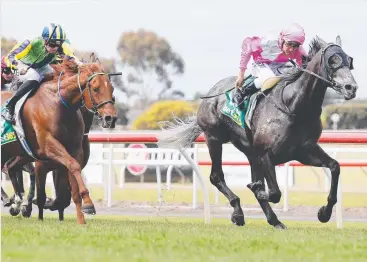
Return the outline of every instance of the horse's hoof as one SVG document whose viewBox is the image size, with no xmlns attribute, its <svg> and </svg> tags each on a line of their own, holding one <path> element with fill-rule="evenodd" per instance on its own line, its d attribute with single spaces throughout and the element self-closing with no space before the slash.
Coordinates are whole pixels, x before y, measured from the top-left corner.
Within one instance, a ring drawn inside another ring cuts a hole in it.
<svg viewBox="0 0 367 262">
<path fill-rule="evenodd" d="M 242 215 L 236 214 L 232 214 L 231 219 L 232 223 L 238 226 L 243 226 L 245 225 L 245 221 L 243 213 Z"/>
<path fill-rule="evenodd" d="M 88 205 L 83 205 L 82 208 L 82 212 L 85 214 L 91 215 L 95 215 L 96 213 L 96 211 L 94 205 L 90 205 L 90 204 Z"/>
<path fill-rule="evenodd" d="M 3 205 L 4 207 L 8 207 L 11 206 L 12 203 L 9 198 L 5 198 L 4 200 L 3 198 Z"/>
<path fill-rule="evenodd" d="M 323 206 L 319 209 L 318 214 L 318 218 L 320 222 L 325 223 L 329 221 L 331 217 L 331 211 L 328 215 L 328 211 L 326 207 L 327 206 Z"/>
<path fill-rule="evenodd" d="M 9 212 L 11 215 L 12 216 L 16 216 L 20 213 L 20 209 L 17 209 L 13 207 L 10 207 Z"/>
<path fill-rule="evenodd" d="M 22 216 L 26 218 L 29 218 L 31 216 L 32 210 L 32 206 L 30 205 L 28 206 L 22 206 L 21 213 L 22 211 Z"/>
<path fill-rule="evenodd" d="M 276 225 L 273 227 L 279 230 L 286 230 L 287 228 L 283 223 L 279 222 L 280 223 Z"/>
</svg>

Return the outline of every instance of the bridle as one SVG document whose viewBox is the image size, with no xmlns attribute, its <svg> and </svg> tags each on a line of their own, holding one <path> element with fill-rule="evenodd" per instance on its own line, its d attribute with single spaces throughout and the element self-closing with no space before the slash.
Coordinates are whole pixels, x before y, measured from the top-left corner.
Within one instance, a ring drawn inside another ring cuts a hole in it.
<svg viewBox="0 0 367 262">
<path fill-rule="evenodd" d="M 342 86 L 333 80 L 332 80 L 330 71 L 336 71 L 342 67 L 345 66 L 346 61 L 342 60 L 345 59 L 346 54 L 338 53 L 334 53 L 339 55 L 342 59 L 340 64 L 335 67 L 331 67 L 325 60 L 325 54 L 327 50 L 327 49 L 334 46 L 342 48 L 339 45 L 332 43 L 325 45 L 321 51 L 321 56 L 320 65 L 323 69 L 322 74 L 326 75 L 326 77 L 324 77 L 313 72 L 307 69 L 305 69 L 297 65 L 293 60 L 289 59 L 289 63 L 290 62 L 301 71 L 305 72 L 312 75 L 328 84 L 330 84 L 330 87 L 334 89 L 337 93 L 342 94 L 341 90 Z M 292 117 L 295 117 L 295 114 L 291 112 L 291 111 L 285 104 L 283 100 L 283 103 L 285 107 L 285 110 L 277 105 L 272 99 L 267 97 L 261 90 L 260 92 L 261 94 L 278 109 L 284 113 Z M 350 69 L 353 69 L 352 59 L 349 65 L 348 65 Z M 283 93 L 285 85 L 284 84 L 282 92 L 282 96 L 283 98 Z"/>
<path fill-rule="evenodd" d="M 80 71 L 78 68 L 78 73 L 77 78 L 78 86 L 81 96 L 81 104 L 76 108 L 74 107 L 69 105 L 61 95 L 60 90 L 60 82 L 63 71 L 61 72 L 60 73 L 58 81 L 58 94 L 63 105 L 67 108 L 73 110 L 80 108 L 84 106 L 87 110 L 96 115 L 98 119 L 102 118 L 101 114 L 98 111 L 98 109 L 107 104 L 114 104 L 116 103 L 112 100 L 107 100 L 98 104 L 95 101 L 95 100 L 92 95 L 91 87 L 90 83 L 93 78 L 99 75 L 115 75 L 120 73 L 113 74 L 109 74 L 102 72 L 93 73 L 92 75 L 88 76 L 86 84 L 86 89 L 85 87 L 83 91 L 80 81 Z M 84 91 L 88 89 L 90 100 L 92 107 L 88 108 L 85 103 L 84 96 Z"/>
</svg>

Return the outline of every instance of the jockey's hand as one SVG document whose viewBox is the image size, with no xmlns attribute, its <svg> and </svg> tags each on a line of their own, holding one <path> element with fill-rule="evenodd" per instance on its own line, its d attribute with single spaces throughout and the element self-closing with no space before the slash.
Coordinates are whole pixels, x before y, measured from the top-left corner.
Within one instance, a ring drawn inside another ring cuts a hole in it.
<svg viewBox="0 0 367 262">
<path fill-rule="evenodd" d="M 239 88 L 242 86 L 244 80 L 244 76 L 242 75 L 238 75 L 237 79 L 236 80 L 235 85 L 238 89 Z"/>
</svg>

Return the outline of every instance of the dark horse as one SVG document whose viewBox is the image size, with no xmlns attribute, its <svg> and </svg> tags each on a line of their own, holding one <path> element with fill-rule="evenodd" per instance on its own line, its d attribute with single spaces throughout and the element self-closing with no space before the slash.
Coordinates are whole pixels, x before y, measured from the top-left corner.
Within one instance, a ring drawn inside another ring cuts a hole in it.
<svg viewBox="0 0 367 262">
<path fill-rule="evenodd" d="M 229 142 L 246 155 L 251 165 L 252 181 L 248 186 L 254 194 L 267 218 L 268 223 L 276 228 L 285 229 L 285 225 L 280 222 L 268 202 L 278 203 L 282 195 L 276 180 L 275 166 L 292 160 L 296 160 L 306 165 L 330 168 L 332 176 L 331 187 L 326 206 L 321 207 L 318 213 L 318 220 L 325 223 L 330 219 L 333 207 L 337 201 L 337 191 L 340 169 L 339 163 L 328 155 L 317 143 L 322 131 L 322 127 L 320 119 L 325 92 L 329 86 L 339 93 L 343 94 L 346 101 L 356 96 L 357 85 L 351 73 L 352 65 L 352 59 L 342 50 L 340 36 L 335 43 L 327 43 L 319 38 L 314 39 L 310 45 L 309 60 L 306 70 L 298 68 L 293 73 L 286 76 L 272 89 L 262 96 L 258 103 L 251 121 L 251 130 L 242 128 L 220 112 L 226 100 L 225 96 L 217 96 L 202 101 L 197 112 L 197 116 L 185 122 L 178 123 L 175 127 L 168 125 L 159 137 L 159 144 L 163 147 L 185 148 L 191 144 L 200 134 L 204 132 L 212 163 L 210 178 L 211 183 L 226 196 L 234 210 L 231 219 L 233 223 L 240 226 L 245 224 L 244 216 L 240 203 L 240 199 L 226 185 L 222 168 L 222 144 Z M 220 94 L 234 86 L 235 77 L 229 77 L 220 81 L 209 91 L 208 95 Z M 268 192 L 265 192 L 264 177 L 268 185 Z"/>
<path fill-rule="evenodd" d="M 10 199 L 2 187 L 1 189 L 1 198 L 3 202 L 4 207 L 10 206 L 9 213 L 13 216 L 17 216 L 21 211 L 23 217 L 30 217 L 32 210 L 32 201 L 34 197 L 35 191 L 35 171 L 33 165 L 29 163 L 22 166 L 16 166 L 10 169 L 10 174 L 6 166 L 1 172 L 8 174 L 12 181 L 16 181 L 17 185 L 16 188 L 20 189 L 19 190 L 18 194 L 14 194 Z M 29 173 L 30 179 L 30 186 L 28 195 L 25 199 L 24 195 L 25 191 L 23 181 L 23 171 Z M 21 199 L 17 199 L 17 195 L 21 195 Z"/>
<path fill-rule="evenodd" d="M 80 111 L 76 109 L 83 103 L 102 119 L 102 126 L 106 128 L 114 127 L 116 119 L 116 111 L 112 98 L 113 88 L 107 74 L 103 72 L 101 65 L 96 63 L 84 64 L 78 67 L 73 61 L 64 61 L 55 72 L 54 76 L 49 81 L 45 81 L 33 96 L 27 99 L 22 114 L 22 119 L 26 136 L 35 157 L 43 161 L 36 161 L 37 197 L 37 202 L 39 209 L 39 218 L 43 220 L 43 207 L 46 199 L 45 190 L 45 182 L 47 172 L 63 166 L 67 169 L 77 213 L 78 223 L 86 223 L 82 212 L 95 214 L 94 204 L 89 196 L 89 192 L 84 183 L 81 176 L 81 166 L 83 162 L 82 145 L 84 130 L 84 123 Z M 24 152 L 19 143 L 11 143 L 2 146 L 2 167 L 10 159 L 17 155 L 17 160 L 10 166 L 35 161 Z M 2 92 L 2 103 L 9 97 L 10 93 Z M 82 198 L 84 203 L 82 207 Z"/>
<path fill-rule="evenodd" d="M 5 191 L 1 187 L 1 197 L 4 207 L 11 206 L 9 210 L 10 214 L 14 216 L 18 215 L 21 209 L 23 217 L 28 217 L 31 215 L 32 207 L 32 201 L 34 197 L 35 189 L 35 177 L 33 164 L 29 163 L 22 166 L 17 167 L 11 170 L 13 173 L 11 178 L 18 183 L 20 189 L 18 193 L 22 196 L 22 202 L 18 201 L 17 203 L 14 203 L 14 200 L 16 200 L 16 194 L 9 198 Z M 16 77 L 9 86 L 2 83 L 1 91 L 16 91 L 19 87 L 21 83 L 20 78 Z M 23 179 L 23 171 L 29 172 L 30 180 L 30 187 L 27 198 L 23 197 L 25 192 L 24 190 Z M 1 172 L 8 174 L 8 168 L 5 166 Z"/>
</svg>

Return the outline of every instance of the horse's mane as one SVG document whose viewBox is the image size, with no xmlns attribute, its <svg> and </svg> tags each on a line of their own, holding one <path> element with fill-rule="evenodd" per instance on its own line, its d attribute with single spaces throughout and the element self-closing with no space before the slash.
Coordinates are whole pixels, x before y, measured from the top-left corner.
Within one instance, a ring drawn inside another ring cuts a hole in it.
<svg viewBox="0 0 367 262">
<path fill-rule="evenodd" d="M 309 45 L 309 50 L 308 54 L 307 61 L 311 61 L 320 50 L 322 48 L 327 44 L 324 40 L 317 36 L 311 40 L 311 41 Z M 294 82 L 304 73 L 300 68 L 296 67 L 292 71 L 292 72 L 282 75 L 282 78 L 279 84 L 287 85 Z"/>
<path fill-rule="evenodd" d="M 308 61 L 309 61 L 319 52 L 321 48 L 325 47 L 327 44 L 324 40 L 317 36 L 311 40 L 310 45 L 309 44 L 310 49 L 308 53 Z"/>
<path fill-rule="evenodd" d="M 56 80 L 59 76 L 62 71 L 65 74 L 69 74 L 73 75 L 77 73 L 78 73 L 78 67 L 77 63 L 73 60 L 66 58 L 64 58 L 61 63 L 57 64 L 53 64 L 52 67 L 54 70 L 54 77 Z"/>
<path fill-rule="evenodd" d="M 64 75 L 73 75 L 77 74 L 79 69 L 81 70 L 86 69 L 92 72 L 99 72 L 103 71 L 103 67 L 101 63 L 97 57 L 96 59 L 93 53 L 90 58 L 92 58 L 90 62 L 83 61 L 83 64 L 79 66 L 78 65 L 74 60 L 75 59 L 71 59 L 67 58 L 68 57 L 63 58 L 62 62 L 58 64 L 53 64 L 52 67 L 54 70 L 53 79 L 58 79 L 59 76 L 62 71 Z"/>
</svg>

